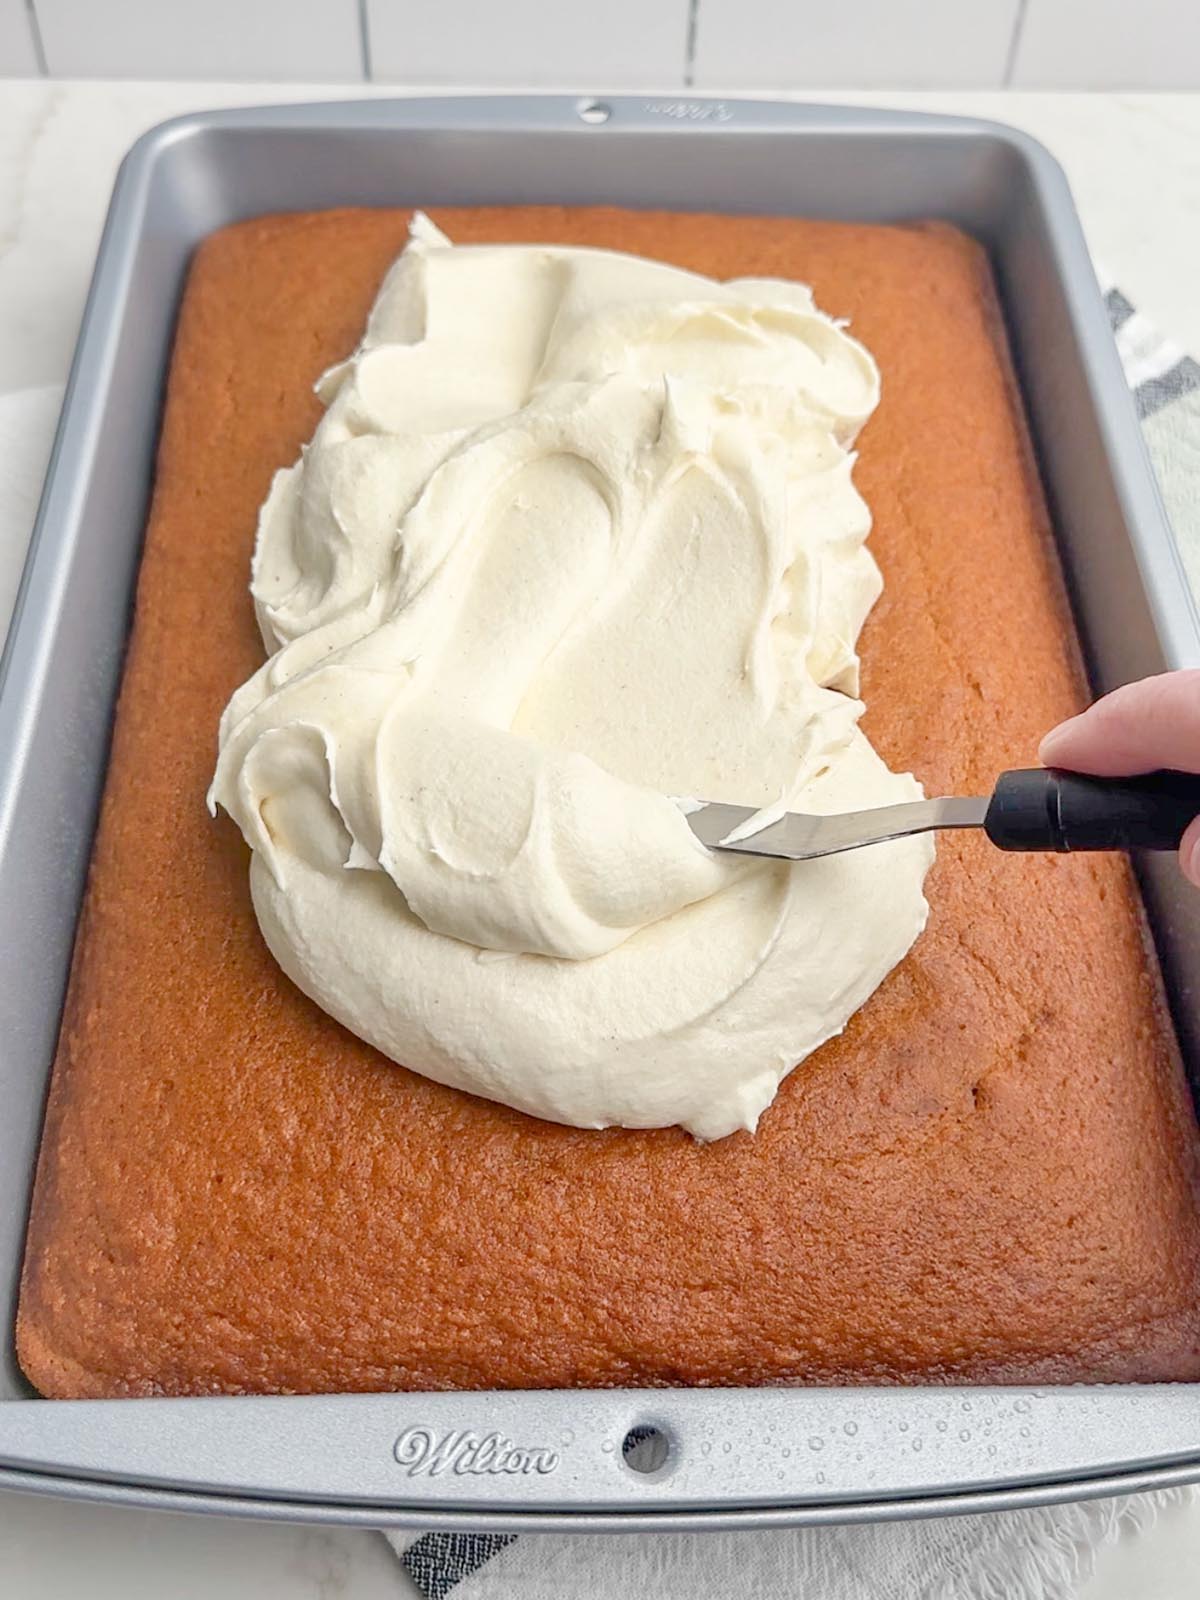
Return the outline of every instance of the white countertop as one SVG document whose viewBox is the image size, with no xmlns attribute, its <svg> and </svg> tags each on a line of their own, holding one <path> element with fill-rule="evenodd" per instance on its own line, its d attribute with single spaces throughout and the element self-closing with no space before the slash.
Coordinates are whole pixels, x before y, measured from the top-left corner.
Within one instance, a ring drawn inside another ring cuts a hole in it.
<svg viewBox="0 0 1200 1600">
<path fill-rule="evenodd" d="M 398 89 L 281 85 L 0 82 L 0 392 L 65 379 L 115 165 L 137 134 L 166 116 L 214 105 L 397 94 Z M 0 1592 L 20 1600 L 59 1600 L 67 1596 L 243 1600 L 268 1594 L 281 1600 L 371 1600 L 416 1594 L 377 1535 L 131 1512 L 8 1494 L 0 1496 Z M 943 93 L 810 96 L 984 116 L 1017 124 L 1046 143 L 1067 169 L 1093 252 L 1139 307 L 1192 353 L 1200 353 L 1200 95 Z M 1154 1532 L 1104 1551 L 1081 1600 L 1193 1600 L 1200 1568 L 1200 1502 L 1165 1514 Z"/>
</svg>

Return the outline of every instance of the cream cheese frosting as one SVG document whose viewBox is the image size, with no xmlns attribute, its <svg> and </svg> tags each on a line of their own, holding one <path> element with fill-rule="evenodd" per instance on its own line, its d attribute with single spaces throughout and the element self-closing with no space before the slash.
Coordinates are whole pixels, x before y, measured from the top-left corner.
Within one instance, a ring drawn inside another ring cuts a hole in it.
<svg viewBox="0 0 1200 1600">
<path fill-rule="evenodd" d="M 226 707 L 209 805 L 226 808 L 250 843 L 252 899 L 266 942 L 289 978 L 343 1024 L 405 1067 L 541 1117 L 585 1127 L 681 1125 L 706 1140 L 754 1127 L 785 1074 L 845 1024 L 922 931 L 931 842 L 921 837 L 796 865 L 710 852 L 691 833 L 680 796 L 822 812 L 887 804 L 921 794 L 912 777 L 890 773 L 859 730 L 857 635 L 882 583 L 865 543 L 871 518 L 852 481 L 854 437 L 879 399 L 872 357 L 796 283 L 749 279 L 719 283 L 652 261 L 600 251 L 526 246 L 456 247 L 423 216 L 384 282 L 359 349 L 317 386 L 327 411 L 299 462 L 277 474 L 260 516 L 251 585 L 268 659 Z"/>
</svg>

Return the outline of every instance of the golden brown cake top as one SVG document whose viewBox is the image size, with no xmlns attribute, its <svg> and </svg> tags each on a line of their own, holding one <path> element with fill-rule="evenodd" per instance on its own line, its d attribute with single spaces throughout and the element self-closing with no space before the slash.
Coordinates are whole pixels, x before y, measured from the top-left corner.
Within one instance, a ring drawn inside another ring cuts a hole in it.
<svg viewBox="0 0 1200 1600">
<path fill-rule="evenodd" d="M 181 313 L 134 629 L 34 1195 L 18 1334 L 23 1367 L 44 1393 L 81 1395 L 586 1384 L 1190 1378 L 1198 1374 L 1195 1126 L 1126 863 L 1103 858 L 1010 858 L 971 838 L 944 843 L 928 884 L 933 917 L 920 943 L 844 1031 L 790 1076 L 757 1132 L 702 1147 L 678 1130 L 582 1132 L 536 1121 L 393 1068 L 331 1021 L 282 978 L 261 942 L 245 888 L 245 846 L 203 811 L 216 716 L 261 651 L 244 584 L 255 516 L 274 470 L 292 460 L 318 418 L 312 379 L 353 346 L 382 273 L 403 241 L 408 213 L 337 212 L 261 219 L 216 234 L 197 254 Z M 862 637 L 867 733 L 886 759 L 939 793 L 980 792 L 1002 768 L 1029 762 L 1041 732 L 1081 704 L 1081 677 L 986 262 L 978 246 L 952 230 L 546 208 L 452 212 L 432 212 L 454 238 L 594 243 L 657 257 L 719 277 L 750 274 L 800 278 L 873 349 L 884 376 L 883 401 L 862 438 L 857 481 L 876 519 L 871 543 L 888 583 Z"/>
</svg>

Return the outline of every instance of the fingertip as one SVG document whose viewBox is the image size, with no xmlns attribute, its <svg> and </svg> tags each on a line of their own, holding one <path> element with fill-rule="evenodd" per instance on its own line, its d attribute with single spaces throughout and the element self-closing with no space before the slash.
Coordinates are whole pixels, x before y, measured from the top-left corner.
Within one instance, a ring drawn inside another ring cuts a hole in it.
<svg viewBox="0 0 1200 1600">
<path fill-rule="evenodd" d="M 1181 841 L 1179 855 L 1180 865 L 1184 875 L 1193 885 L 1200 887 L 1200 817 L 1196 817 L 1186 830 Z"/>
<path fill-rule="evenodd" d="M 1061 754 L 1069 743 L 1071 730 L 1078 721 L 1078 717 L 1073 717 L 1053 728 L 1042 737 L 1038 749 L 1038 758 L 1044 766 L 1052 766 L 1056 764 L 1056 756 Z"/>
</svg>

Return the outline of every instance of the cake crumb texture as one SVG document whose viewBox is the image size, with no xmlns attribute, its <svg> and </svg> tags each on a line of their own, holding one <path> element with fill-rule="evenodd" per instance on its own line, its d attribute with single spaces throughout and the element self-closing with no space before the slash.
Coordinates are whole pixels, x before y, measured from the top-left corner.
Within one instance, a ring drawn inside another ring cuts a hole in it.
<svg viewBox="0 0 1200 1600">
<path fill-rule="evenodd" d="M 678 1130 L 589 1132 L 543 1123 L 397 1069 L 328 1018 L 284 979 L 261 941 L 248 896 L 245 847 L 229 819 L 210 820 L 204 805 L 222 706 L 263 657 L 246 586 L 257 511 L 276 469 L 293 461 L 321 415 L 312 382 L 356 343 L 383 272 L 404 244 L 409 213 L 357 210 L 260 218 L 216 233 L 196 253 L 180 315 L 134 625 L 36 1178 L 18 1323 L 21 1366 L 45 1395 L 76 1396 L 679 1384 L 1128 1381 L 1200 1378 L 1200 1234 L 1195 1121 L 1125 858 L 1008 856 L 976 837 L 943 836 L 928 884 L 930 927 L 847 1029 L 789 1076 L 758 1130 L 703 1147 Z M 1040 734 L 1084 703 L 1083 682 L 983 251 L 957 230 L 545 207 L 432 211 L 454 242 L 541 242 L 621 248 L 716 276 L 779 276 L 811 282 L 822 310 L 846 317 L 881 365 L 884 399 L 861 439 L 856 481 L 871 510 L 885 590 L 862 635 L 864 730 L 889 766 L 913 770 L 931 793 L 984 793 L 1002 768 L 1033 763 Z"/>
</svg>

